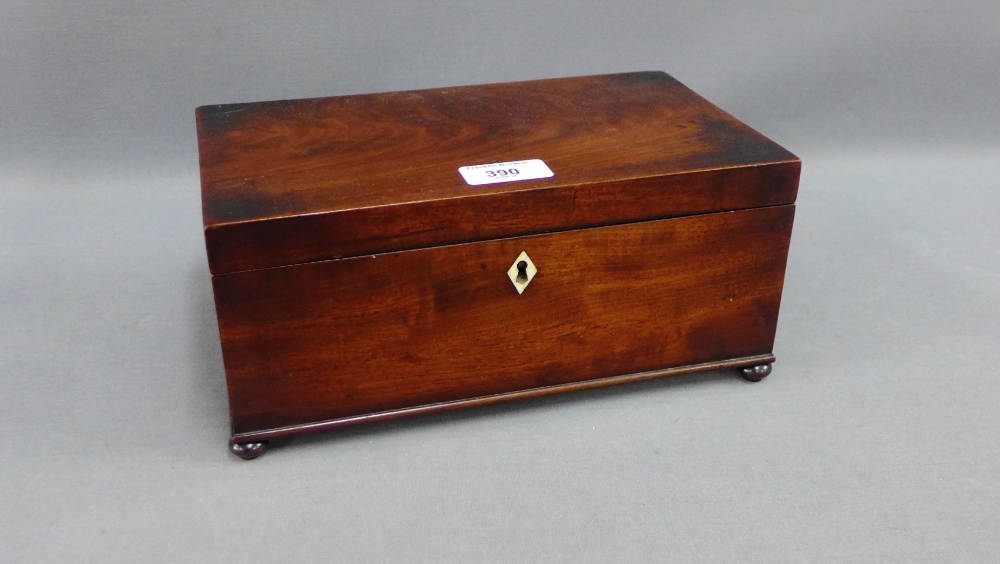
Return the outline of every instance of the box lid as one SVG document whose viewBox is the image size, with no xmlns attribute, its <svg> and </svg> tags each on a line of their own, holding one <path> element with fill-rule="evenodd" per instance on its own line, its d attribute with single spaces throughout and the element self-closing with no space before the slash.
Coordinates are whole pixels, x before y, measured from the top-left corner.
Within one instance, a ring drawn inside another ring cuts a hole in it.
<svg viewBox="0 0 1000 564">
<path fill-rule="evenodd" d="M 197 108 L 204 222 L 210 269 L 215 274 L 494 238 L 789 203 L 795 201 L 800 165 L 797 157 L 729 115 L 661 71 L 629 73 L 376 94 L 207 106 Z M 538 159 L 553 173 L 549 177 L 477 185 L 466 182 L 460 167 Z"/>
</svg>

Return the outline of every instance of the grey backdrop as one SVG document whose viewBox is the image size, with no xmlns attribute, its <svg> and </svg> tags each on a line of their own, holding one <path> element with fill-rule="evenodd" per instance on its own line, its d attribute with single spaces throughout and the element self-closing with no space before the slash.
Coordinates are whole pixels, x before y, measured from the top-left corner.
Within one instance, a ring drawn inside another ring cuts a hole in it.
<svg viewBox="0 0 1000 564">
<path fill-rule="evenodd" d="M 992 1 L 891 1 L 429 2 L 209 1 L 138 2 L 0 1 L 0 452 L 0 562 L 214 562 L 218 561 L 595 562 L 987 562 L 1000 553 L 1000 453 L 997 448 L 1000 347 L 1000 193 L 1000 4 Z M 201 232 L 193 109 L 201 104 L 393 90 L 643 69 L 663 69 L 802 157 L 805 163 L 777 340 L 775 374 L 758 386 L 716 373 L 333 432 L 291 441 L 251 464 L 227 454 L 228 421 L 222 362 Z"/>
</svg>

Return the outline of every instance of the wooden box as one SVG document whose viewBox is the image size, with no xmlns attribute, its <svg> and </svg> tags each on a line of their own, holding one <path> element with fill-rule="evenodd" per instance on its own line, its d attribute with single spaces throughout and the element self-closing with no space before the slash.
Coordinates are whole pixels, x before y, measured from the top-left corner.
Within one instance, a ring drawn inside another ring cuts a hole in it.
<svg viewBox="0 0 1000 564">
<path fill-rule="evenodd" d="M 248 459 L 263 453 L 270 438 L 373 421 L 706 370 L 737 368 L 751 381 L 769 374 L 801 161 L 662 72 L 631 73 L 378 94 L 210 106 L 197 109 L 205 234 L 229 392 L 233 453 Z"/>
</svg>

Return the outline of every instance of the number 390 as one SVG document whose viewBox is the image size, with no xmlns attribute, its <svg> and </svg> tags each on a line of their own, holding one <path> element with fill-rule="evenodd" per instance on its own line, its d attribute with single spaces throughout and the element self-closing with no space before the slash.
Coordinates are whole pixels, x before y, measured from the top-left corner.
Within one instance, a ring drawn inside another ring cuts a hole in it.
<svg viewBox="0 0 1000 564">
<path fill-rule="evenodd" d="M 491 170 L 485 171 L 486 175 L 491 178 L 502 177 L 519 174 L 519 170 L 515 168 L 505 169 L 499 169 L 495 171 Z"/>
</svg>

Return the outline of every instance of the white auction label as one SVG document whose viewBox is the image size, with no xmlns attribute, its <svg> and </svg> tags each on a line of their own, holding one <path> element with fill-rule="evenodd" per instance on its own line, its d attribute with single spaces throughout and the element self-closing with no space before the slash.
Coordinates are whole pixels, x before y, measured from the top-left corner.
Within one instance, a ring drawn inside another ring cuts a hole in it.
<svg viewBox="0 0 1000 564">
<path fill-rule="evenodd" d="M 460 167 L 458 170 L 468 185 L 476 186 L 490 184 L 552 177 L 554 174 L 542 160 L 538 159 L 527 160 L 467 166 Z"/>
</svg>

